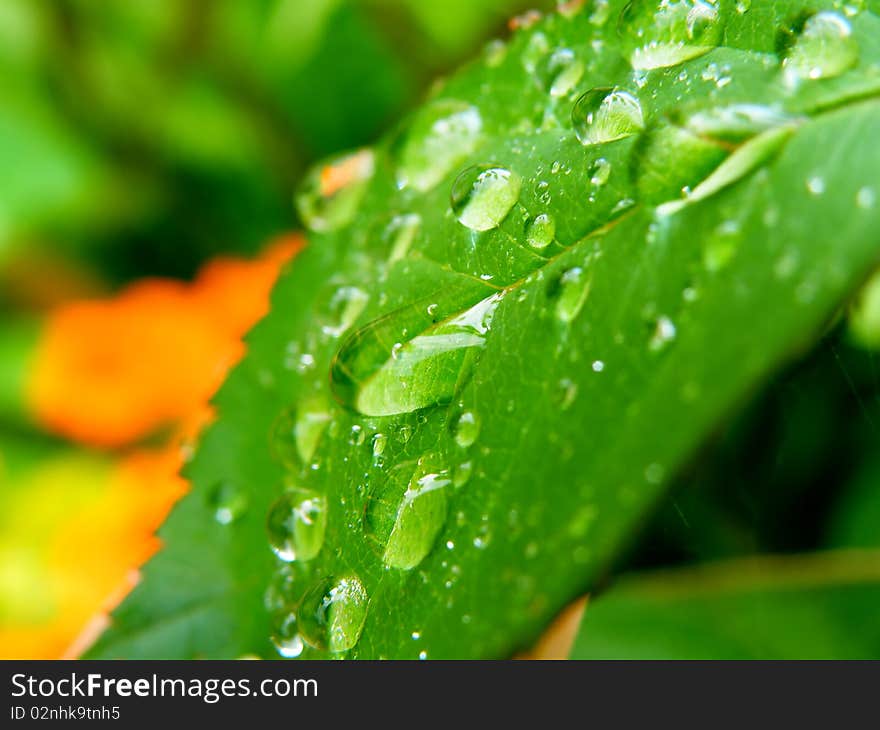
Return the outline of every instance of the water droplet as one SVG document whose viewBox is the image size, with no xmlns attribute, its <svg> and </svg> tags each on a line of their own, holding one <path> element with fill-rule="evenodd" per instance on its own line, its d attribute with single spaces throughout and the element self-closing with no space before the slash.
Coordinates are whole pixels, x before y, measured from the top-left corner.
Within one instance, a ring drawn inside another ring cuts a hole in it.
<svg viewBox="0 0 880 730">
<path fill-rule="evenodd" d="M 461 224 L 472 230 L 485 231 L 497 227 L 506 217 L 519 198 L 522 181 L 518 174 L 502 167 L 483 165 L 468 168 L 459 175 L 453 185 L 451 196 L 451 204 L 453 212 Z"/>
<path fill-rule="evenodd" d="M 572 267 L 564 272 L 559 278 L 556 288 L 550 294 L 556 298 L 555 314 L 562 322 L 569 323 L 576 317 L 581 310 L 589 294 L 591 282 L 591 276 L 581 267 Z"/>
<path fill-rule="evenodd" d="M 284 465 L 292 467 L 309 462 L 313 456 L 322 435 L 331 418 L 326 398 L 321 395 L 304 398 L 299 407 L 287 409 L 279 415 L 273 425 L 271 436 L 271 450 L 274 457 Z"/>
<path fill-rule="evenodd" d="M 396 175 L 399 188 L 411 187 L 421 192 L 425 192 L 433 188 L 464 161 L 476 148 L 480 140 L 482 128 L 482 119 L 477 109 L 461 101 L 441 99 L 433 102 L 417 113 L 398 150 Z"/>
<path fill-rule="evenodd" d="M 480 427 L 480 423 L 478 415 L 471 411 L 465 411 L 459 417 L 455 425 L 454 434 L 454 438 L 457 444 L 462 448 L 468 448 L 475 442 L 479 435 Z"/>
<path fill-rule="evenodd" d="M 422 661 L 427 660 L 427 653 L 424 649 L 419 653 L 418 658 Z"/>
<path fill-rule="evenodd" d="M 528 245 L 539 251 L 544 249 L 555 239 L 556 226 L 554 218 L 548 214 L 542 213 L 527 223 L 525 234 Z"/>
<path fill-rule="evenodd" d="M 418 640 L 422 637 L 421 636 L 420 632 L 414 630 L 411 634 L 411 638 L 414 640 Z"/>
<path fill-rule="evenodd" d="M 572 121 L 575 133 L 582 144 L 587 145 L 606 143 L 634 135 L 644 128 L 642 109 L 637 98 L 628 92 L 610 87 L 599 87 L 591 90 L 582 95 L 575 104 L 572 111 Z"/>
<path fill-rule="evenodd" d="M 295 196 L 296 208 L 302 220 L 309 229 L 319 232 L 326 232 L 340 229 L 352 221 L 375 168 L 374 152 L 366 149 L 351 154 L 335 157 L 314 167 L 306 175 Z"/>
<path fill-rule="evenodd" d="M 352 286 L 344 286 L 337 289 L 334 293 L 329 303 L 329 315 L 330 323 L 321 327 L 324 333 L 333 337 L 338 337 L 346 332 L 354 323 L 366 307 L 369 297 L 363 290 Z"/>
<path fill-rule="evenodd" d="M 367 533 L 381 547 L 383 563 L 391 567 L 406 570 L 416 567 L 429 553 L 446 520 L 447 512 L 447 499 L 445 487 L 450 484 L 449 472 L 438 455 L 427 455 L 415 463 L 407 462 L 392 469 L 387 478 L 375 494 L 371 495 L 366 514 Z"/>
<path fill-rule="evenodd" d="M 545 34 L 541 32 L 536 32 L 530 38 L 522 52 L 521 61 L 526 71 L 530 73 L 534 73 L 540 62 L 546 55 L 549 51 L 549 42 Z"/>
<path fill-rule="evenodd" d="M 584 71 L 584 63 L 579 60 L 571 49 L 565 48 L 556 51 L 549 55 L 539 66 L 539 76 L 542 84 L 552 97 L 560 98 L 569 94 L 582 78 Z"/>
<path fill-rule="evenodd" d="M 464 299 L 461 290 L 446 289 L 431 300 L 440 300 L 438 313 L 433 316 L 427 314 L 425 304 L 413 305 L 388 315 L 368 325 L 348 338 L 331 365 L 331 388 L 339 400 L 360 413 L 377 416 L 405 413 L 447 401 L 453 396 L 463 368 L 468 364 L 467 354 L 484 346 L 495 311 L 505 293 L 498 292 L 477 302 L 465 310 L 456 312 L 456 304 L 473 300 L 469 292 Z M 468 286 L 477 286 L 476 292 L 484 296 L 487 287 L 469 282 Z"/>
<path fill-rule="evenodd" d="M 592 370 L 597 373 L 603 372 L 605 368 L 604 362 L 600 360 L 597 360 L 592 363 Z"/>
<path fill-rule="evenodd" d="M 589 170 L 590 180 L 591 184 L 597 187 L 600 187 L 607 183 L 612 171 L 612 165 L 604 158 L 599 158 L 593 162 Z"/>
<path fill-rule="evenodd" d="M 365 433 L 363 427 L 358 424 L 354 424 L 351 428 L 349 436 L 349 444 L 356 446 L 359 446 L 363 444 L 365 440 Z"/>
<path fill-rule="evenodd" d="M 823 178 L 819 176 L 814 176 L 807 179 L 806 184 L 807 190 L 812 194 L 817 196 L 825 193 L 825 182 Z"/>
<path fill-rule="evenodd" d="M 562 411 L 568 410 L 575 401 L 578 393 L 578 385 L 570 379 L 564 378 L 558 382 L 558 399 L 559 405 Z"/>
<path fill-rule="evenodd" d="M 287 612 L 277 618 L 272 635 L 271 640 L 279 655 L 285 658 L 295 658 L 301 655 L 304 648 L 303 642 L 299 632 L 295 614 L 291 612 Z"/>
<path fill-rule="evenodd" d="M 231 524 L 242 516 L 247 511 L 248 505 L 247 495 L 233 483 L 225 480 L 219 483 L 210 491 L 208 500 L 210 506 L 214 511 L 214 517 L 217 522 L 223 525 Z"/>
<path fill-rule="evenodd" d="M 751 6 L 751 0 L 738 0 L 736 4 L 736 12 L 742 15 L 746 13 L 750 10 Z"/>
<path fill-rule="evenodd" d="M 470 461 L 460 463 L 453 471 L 452 481 L 454 488 L 462 488 L 471 478 L 473 471 L 473 463 Z"/>
<path fill-rule="evenodd" d="M 590 23 L 597 27 L 603 27 L 607 21 L 610 14 L 610 4 L 609 0 L 594 0 L 592 7 L 593 7 L 591 14 L 589 18 Z"/>
<path fill-rule="evenodd" d="M 349 650 L 358 643 L 367 615 L 369 599 L 365 588 L 357 577 L 350 575 L 339 579 L 327 578 L 318 582 L 304 594 L 298 610 L 298 617 L 301 636 L 307 644 L 317 649 L 325 649 L 335 653 Z"/>
<path fill-rule="evenodd" d="M 374 434 L 372 441 L 372 452 L 375 458 L 381 457 L 384 453 L 387 443 L 387 437 L 381 433 Z"/>
<path fill-rule="evenodd" d="M 655 328 L 649 344 L 650 349 L 655 352 L 663 349 L 674 340 L 677 334 L 677 329 L 673 322 L 666 316 L 660 316 L 657 321 Z"/>
<path fill-rule="evenodd" d="M 649 483 L 657 485 L 661 483 L 665 476 L 665 470 L 661 464 L 657 463 L 650 463 L 645 470 L 645 478 Z"/>
<path fill-rule="evenodd" d="M 311 560 L 318 554 L 323 544 L 327 518 L 327 503 L 323 496 L 309 490 L 295 488 L 287 491 L 271 506 L 267 518 L 267 529 L 270 547 L 279 558 L 287 562 Z"/>
<path fill-rule="evenodd" d="M 740 224 L 732 219 L 721 224 L 712 232 L 705 244 L 703 252 L 703 264 L 709 272 L 715 273 L 725 268 L 732 259 L 738 248 L 740 241 Z"/>
<path fill-rule="evenodd" d="M 483 56 L 486 66 L 490 68 L 496 68 L 502 64 L 507 55 L 507 45 L 503 40 L 497 39 L 493 39 L 488 42 L 484 48 Z"/>
<path fill-rule="evenodd" d="M 785 53 L 783 64 L 783 73 L 787 84 L 794 87 L 803 80 L 836 77 L 855 65 L 858 59 L 858 45 L 852 36 L 850 24 L 845 18 L 836 12 L 827 11 L 818 13 L 808 18 Z"/>
<path fill-rule="evenodd" d="M 395 216 L 384 230 L 383 237 L 390 249 L 388 263 L 393 263 L 404 258 L 407 254 L 421 227 L 421 217 L 415 213 Z"/>
<path fill-rule="evenodd" d="M 873 188 L 865 186 L 859 189 L 856 196 L 856 202 L 859 208 L 866 209 L 873 208 L 876 202 L 876 194 Z"/>
<path fill-rule="evenodd" d="M 630 62 L 635 70 L 648 70 L 672 66 L 707 53 L 719 44 L 723 31 L 716 0 L 659 0 L 633 0 L 622 11 L 619 27 L 625 45 L 628 49 Z"/>
</svg>

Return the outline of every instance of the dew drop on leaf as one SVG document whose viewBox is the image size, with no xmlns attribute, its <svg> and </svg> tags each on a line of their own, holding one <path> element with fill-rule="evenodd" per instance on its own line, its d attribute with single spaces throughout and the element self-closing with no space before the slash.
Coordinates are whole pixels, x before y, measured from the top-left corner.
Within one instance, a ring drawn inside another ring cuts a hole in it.
<svg viewBox="0 0 880 730">
<path fill-rule="evenodd" d="M 331 419 L 328 401 L 324 396 L 314 395 L 303 399 L 298 408 L 288 408 L 281 412 L 274 422 L 270 436 L 271 453 L 276 460 L 288 467 L 293 467 L 307 463 L 312 457 L 323 432 Z"/>
<path fill-rule="evenodd" d="M 365 149 L 346 155 L 338 156 L 315 166 L 306 174 L 295 196 L 295 205 L 304 224 L 312 231 L 321 232 L 335 231 L 349 224 L 353 219 L 375 169 L 375 158 L 372 150 Z"/>
<path fill-rule="evenodd" d="M 588 296 L 591 283 L 591 277 L 583 267 L 573 267 L 562 273 L 555 288 L 551 292 L 551 296 L 555 298 L 555 312 L 558 319 L 565 323 L 571 322 L 580 312 Z"/>
<path fill-rule="evenodd" d="M 467 484 L 471 477 L 473 472 L 473 461 L 466 461 L 459 464 L 453 469 L 452 478 L 452 483 L 455 488 L 460 488 Z"/>
<path fill-rule="evenodd" d="M 628 50 L 631 66 L 637 70 L 646 70 L 674 66 L 708 52 L 719 44 L 723 31 L 717 0 L 634 0 L 626 5 L 622 12 L 618 26 L 624 46 Z"/>
<path fill-rule="evenodd" d="M 287 491 L 273 503 L 268 513 L 266 525 L 270 547 L 277 557 L 286 562 L 311 560 L 318 554 L 323 544 L 327 518 L 327 503 L 324 497 L 310 490 L 294 488 Z"/>
<path fill-rule="evenodd" d="M 421 218 L 418 214 L 412 213 L 397 216 L 393 218 L 383 232 L 382 237 L 390 250 L 388 257 L 388 263 L 393 263 L 404 258 L 407 254 L 421 227 Z"/>
<path fill-rule="evenodd" d="M 289 611 L 279 615 L 275 621 L 271 638 L 272 643 L 279 655 L 285 658 L 295 658 L 301 655 L 304 648 L 304 644 L 299 632 L 295 614 Z"/>
<path fill-rule="evenodd" d="M 392 469 L 387 478 L 370 498 L 366 514 L 366 526 L 369 537 L 381 548 L 383 561 L 387 566 L 408 571 L 420 564 L 430 551 L 445 523 L 447 515 L 447 501 L 446 488 L 451 482 L 449 471 L 439 456 L 433 454 L 422 457 L 417 463 L 406 462 Z"/>
<path fill-rule="evenodd" d="M 594 186 L 599 187 L 603 186 L 609 180 L 612 170 L 612 166 L 610 162 L 604 158 L 599 158 L 594 161 L 589 170 L 590 182 Z"/>
<path fill-rule="evenodd" d="M 224 480 L 217 484 L 211 489 L 208 499 L 209 505 L 213 510 L 215 520 L 222 525 L 229 525 L 244 515 L 248 507 L 248 496 L 232 482 Z"/>
<path fill-rule="evenodd" d="M 838 76 L 856 64 L 859 53 L 857 42 L 853 39 L 849 22 L 841 15 L 832 11 L 824 11 L 816 14 L 807 19 L 802 28 L 788 48 L 783 61 L 783 71 L 786 82 L 789 86 L 796 86 L 801 80 L 831 78 Z"/>
<path fill-rule="evenodd" d="M 329 314 L 330 322 L 322 327 L 323 333 L 334 337 L 338 337 L 346 332 L 354 323 L 357 318 L 363 311 L 369 299 L 368 295 L 358 287 L 348 286 L 338 287 L 329 301 Z"/>
<path fill-rule="evenodd" d="M 644 124 L 641 106 L 637 98 L 626 91 L 609 87 L 597 87 L 583 94 L 575 103 L 572 110 L 572 123 L 576 135 L 582 144 L 589 145 L 606 143 L 634 135 L 643 130 Z"/>
<path fill-rule="evenodd" d="M 316 649 L 327 650 L 336 653 L 349 650 L 356 645 L 360 637 L 367 615 L 369 601 L 367 592 L 357 576 L 349 575 L 338 579 L 328 578 L 319 581 L 306 591 L 298 608 L 297 617 L 301 636 L 305 642 Z"/>
<path fill-rule="evenodd" d="M 528 222 L 526 226 L 525 235 L 527 244 L 534 249 L 540 251 L 544 249 L 554 241 L 556 230 L 556 226 L 554 218 L 548 214 L 543 213 Z"/>
<path fill-rule="evenodd" d="M 476 148 L 479 142 L 483 124 L 479 111 L 467 103 L 455 100 L 442 99 L 433 102 L 417 113 L 405 135 L 396 146 L 396 178 L 400 189 L 411 187 L 420 192 L 429 191 L 464 161 Z"/>
<path fill-rule="evenodd" d="M 457 419 L 454 430 L 454 438 L 456 443 L 462 448 L 468 448 L 478 439 L 480 428 L 480 420 L 476 413 L 472 411 L 465 411 Z"/>
<path fill-rule="evenodd" d="M 581 79 L 584 73 L 584 65 L 571 49 L 564 48 L 555 51 L 539 64 L 538 73 L 542 86 L 553 97 L 559 98 L 568 95 Z"/>
<path fill-rule="evenodd" d="M 657 352 L 666 348 L 675 338 L 677 334 L 677 329 L 674 323 L 667 316 L 660 316 L 657 320 L 649 345 L 651 351 Z"/>
<path fill-rule="evenodd" d="M 331 366 L 331 389 L 343 404 L 364 415 L 379 416 L 411 412 L 432 405 L 447 402 L 452 398 L 469 353 L 483 347 L 496 309 L 503 296 L 503 292 L 497 292 L 478 301 L 463 311 L 457 310 L 453 292 L 443 292 L 431 303 L 439 303 L 435 315 L 428 314 L 426 305 L 415 304 L 387 315 L 369 324 L 349 337 L 335 357 Z M 484 296 L 487 286 L 477 285 Z"/>
<path fill-rule="evenodd" d="M 487 165 L 469 167 L 461 173 L 454 182 L 451 194 L 451 204 L 453 212 L 461 224 L 474 231 L 486 231 L 497 227 L 504 220 L 519 198 L 522 180 L 515 172 L 502 167 Z"/>
</svg>

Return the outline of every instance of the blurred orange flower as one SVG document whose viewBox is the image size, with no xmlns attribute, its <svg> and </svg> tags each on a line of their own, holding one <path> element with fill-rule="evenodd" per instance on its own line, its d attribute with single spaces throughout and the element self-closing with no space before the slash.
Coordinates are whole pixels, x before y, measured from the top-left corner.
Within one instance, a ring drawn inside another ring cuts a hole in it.
<svg viewBox="0 0 880 730">
<path fill-rule="evenodd" d="M 304 240 L 294 233 L 275 240 L 256 261 L 222 257 L 206 265 L 192 284 L 157 279 L 138 282 L 111 299 L 66 303 L 50 315 L 36 353 L 26 396 L 32 415 L 42 427 L 85 445 L 101 447 L 129 446 L 167 426 L 171 432 L 162 446 L 137 449 L 110 462 L 103 458 L 82 456 L 40 466 L 12 496 L 15 528 L 0 532 L 0 613 L 6 614 L 0 630 L 0 658 L 48 658 L 78 654 L 100 628 L 103 615 L 135 584 L 137 568 L 159 547 L 154 532 L 188 485 L 178 474 L 183 462 L 183 448 L 212 416 L 208 402 L 232 364 L 243 355 L 242 336 L 268 311 L 270 291 L 282 266 L 302 248 Z"/>
<path fill-rule="evenodd" d="M 137 282 L 112 299 L 74 302 L 63 305 L 50 315 L 35 356 L 26 395 L 29 410 L 44 428 L 81 443 L 105 448 L 127 445 L 179 420 L 206 403 L 222 381 L 227 370 L 243 354 L 242 335 L 267 311 L 269 293 L 281 266 L 302 247 L 302 238 L 291 234 L 278 240 L 255 262 L 225 257 L 207 265 L 192 284 L 156 279 Z"/>
</svg>

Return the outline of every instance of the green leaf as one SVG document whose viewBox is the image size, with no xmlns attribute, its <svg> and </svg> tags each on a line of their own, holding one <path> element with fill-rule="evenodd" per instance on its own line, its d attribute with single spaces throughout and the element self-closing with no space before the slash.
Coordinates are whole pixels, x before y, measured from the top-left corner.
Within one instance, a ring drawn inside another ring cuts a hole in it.
<svg viewBox="0 0 880 730">
<path fill-rule="evenodd" d="M 751 559 L 626 577 L 588 606 L 570 657 L 574 659 L 874 659 L 880 657 L 880 631 L 875 620 L 880 602 L 880 554 L 876 551 L 843 551 L 797 556 Z"/>
<path fill-rule="evenodd" d="M 769 375 L 811 343 L 876 261 L 880 206 L 859 204 L 880 185 L 880 132 L 879 19 L 868 9 L 842 21 L 859 56 L 800 78 L 784 60 L 797 47 L 800 12 L 817 4 L 754 2 L 746 13 L 729 1 L 691 21 L 666 7 L 655 19 L 645 3 L 614 2 L 570 16 L 549 16 L 438 87 L 423 107 L 375 148 L 335 160 L 309 177 L 296 202 L 314 231 L 308 249 L 275 288 L 271 313 L 249 336 L 249 353 L 215 399 L 220 415 L 188 471 L 195 485 L 162 529 L 166 547 L 146 568 L 143 581 L 119 610 L 92 656 L 278 656 L 300 654 L 304 656 L 390 657 L 503 657 L 530 643 L 563 605 L 595 584 L 709 432 Z M 249 506 L 234 520 L 215 520 L 217 484 L 229 484 Z M 265 515 L 279 497 L 290 505 L 289 518 L 267 536 Z M 306 544 L 309 560 L 277 561 L 270 548 L 288 560 Z M 323 540 L 316 551 L 313 527 L 321 520 Z M 438 151 L 430 156 L 412 153 L 421 144 Z M 777 53 L 777 34 L 792 35 Z"/>
</svg>

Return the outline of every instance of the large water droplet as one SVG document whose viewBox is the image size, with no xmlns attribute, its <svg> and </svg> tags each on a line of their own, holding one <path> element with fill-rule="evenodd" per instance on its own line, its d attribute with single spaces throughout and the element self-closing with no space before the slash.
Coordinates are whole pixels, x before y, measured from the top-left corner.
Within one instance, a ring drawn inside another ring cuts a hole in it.
<svg viewBox="0 0 880 730">
<path fill-rule="evenodd" d="M 539 66 L 539 76 L 542 84 L 552 97 L 558 98 L 568 95 L 581 79 L 584 72 L 584 63 L 579 60 L 571 49 L 565 48 L 556 51 L 549 55 Z"/>
<path fill-rule="evenodd" d="M 479 142 L 482 129 L 482 118 L 476 108 L 461 101 L 442 99 L 433 102 L 417 113 L 399 149 L 397 156 L 397 183 L 400 188 L 412 187 L 421 192 L 432 189 L 448 174 L 461 164 L 476 148 Z"/>
<path fill-rule="evenodd" d="M 301 637 L 312 647 L 336 653 L 349 650 L 356 645 L 360 637 L 367 615 L 369 601 L 367 592 L 357 577 L 350 575 L 337 579 L 327 578 L 318 582 L 305 593 L 299 606 L 297 614 Z"/>
<path fill-rule="evenodd" d="M 637 70 L 647 70 L 672 66 L 707 53 L 719 44 L 723 31 L 716 0 L 659 0 L 633 0 L 622 10 L 619 27 L 625 45 L 629 50 L 629 57 L 632 67 Z"/>
<path fill-rule="evenodd" d="M 447 513 L 447 498 L 445 489 L 450 483 L 449 471 L 438 455 L 428 455 L 420 459 L 416 465 L 411 462 L 402 464 L 391 471 L 386 481 L 371 497 L 366 516 L 368 532 L 381 548 L 383 562 L 390 567 L 406 570 L 414 568 L 425 558 L 432 548 L 445 522 Z"/>
<path fill-rule="evenodd" d="M 525 232 L 526 240 L 529 246 L 539 251 L 544 249 L 554 241 L 556 229 L 555 220 L 548 214 L 544 213 L 537 216 L 527 223 Z"/>
<path fill-rule="evenodd" d="M 480 427 L 480 421 L 478 415 L 472 411 L 466 411 L 461 414 L 456 422 L 454 430 L 454 438 L 457 444 L 463 448 L 468 448 L 475 442 L 479 435 Z"/>
<path fill-rule="evenodd" d="M 333 158 L 312 168 L 304 178 L 295 196 L 296 208 L 305 225 L 313 231 L 324 232 L 337 230 L 347 225 L 354 217 L 367 186 L 374 173 L 375 163 L 373 150 L 364 149 L 354 153 Z"/>
<path fill-rule="evenodd" d="M 591 90 L 582 95 L 575 104 L 572 111 L 572 121 L 575 133 L 582 144 L 587 145 L 606 143 L 634 135 L 644 128 L 642 109 L 637 98 L 628 92 L 610 87 L 599 87 Z"/>
<path fill-rule="evenodd" d="M 338 399 L 348 407 L 366 415 L 379 416 L 398 414 L 449 401 L 453 396 L 470 354 L 483 347 L 496 309 L 503 296 L 503 291 L 485 297 L 486 286 L 467 283 L 468 290 L 445 290 L 425 304 L 418 303 L 392 313 L 369 324 L 346 340 L 331 366 L 331 388 Z M 471 305 L 476 293 L 484 297 Z M 428 304 L 438 306 L 430 314 Z M 463 311 L 457 307 L 462 304 L 469 307 Z"/>
<path fill-rule="evenodd" d="M 247 511 L 248 505 L 247 495 L 232 482 L 224 480 L 217 484 L 209 493 L 209 504 L 214 511 L 215 520 L 222 525 L 228 525 L 241 517 Z"/>
<path fill-rule="evenodd" d="M 285 658 L 295 658 L 301 655 L 304 648 L 303 642 L 299 632 L 295 614 L 291 612 L 287 612 L 281 614 L 276 618 L 271 640 L 279 655 Z"/>
<path fill-rule="evenodd" d="M 582 308 L 588 296 L 591 283 L 591 275 L 582 267 L 573 267 L 562 273 L 555 288 L 550 294 L 556 299 L 555 309 L 556 315 L 562 322 L 568 323 L 574 320 Z"/>
<path fill-rule="evenodd" d="M 325 497 L 309 490 L 295 488 L 287 491 L 271 506 L 267 518 L 267 529 L 270 547 L 279 558 L 287 562 L 311 560 L 318 554 L 323 544 L 327 518 L 327 503 Z"/>
<path fill-rule="evenodd" d="M 497 227 L 506 217 L 519 198 L 522 181 L 519 175 L 505 168 L 491 165 L 482 165 L 468 168 L 459 175 L 453 185 L 451 196 L 452 209 L 458 221 L 471 230 L 486 231 Z"/>
<path fill-rule="evenodd" d="M 856 64 L 859 52 L 857 43 L 852 36 L 850 24 L 842 15 L 829 11 L 818 13 L 808 18 L 787 51 L 783 63 L 784 75 L 787 83 L 791 86 L 797 85 L 801 80 L 810 79 L 831 78 L 841 74 Z"/>
</svg>

